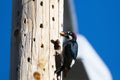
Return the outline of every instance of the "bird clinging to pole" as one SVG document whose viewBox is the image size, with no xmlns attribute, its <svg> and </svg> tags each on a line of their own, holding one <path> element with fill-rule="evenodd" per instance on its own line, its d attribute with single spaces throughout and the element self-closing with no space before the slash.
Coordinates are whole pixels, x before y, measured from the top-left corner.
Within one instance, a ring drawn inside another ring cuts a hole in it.
<svg viewBox="0 0 120 80">
<path fill-rule="evenodd" d="M 68 72 L 72 67 L 75 63 L 78 52 L 78 45 L 76 41 L 77 37 L 75 33 L 70 31 L 66 31 L 68 32 L 61 32 L 60 35 L 66 38 L 66 40 L 63 45 L 63 49 L 62 54 L 63 58 L 63 62 L 60 68 L 55 71 L 56 74 L 59 75 L 60 75 L 61 71 L 65 72 L 64 73 L 64 77 L 66 77 Z"/>
</svg>

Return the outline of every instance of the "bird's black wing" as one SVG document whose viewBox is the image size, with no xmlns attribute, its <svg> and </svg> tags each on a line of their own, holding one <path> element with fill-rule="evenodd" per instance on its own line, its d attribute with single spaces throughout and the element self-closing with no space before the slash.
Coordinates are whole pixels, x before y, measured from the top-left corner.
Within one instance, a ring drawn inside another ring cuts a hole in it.
<svg viewBox="0 0 120 80">
<path fill-rule="evenodd" d="M 71 46 L 71 42 L 70 41 L 66 41 L 68 42 L 64 43 L 63 48 L 63 62 L 64 60 L 63 65 L 66 66 L 68 68 L 69 68 L 73 58 L 71 53 L 72 51 Z"/>
<path fill-rule="evenodd" d="M 71 44 L 71 49 L 73 58 L 76 59 L 78 52 L 78 45 L 76 41 L 70 41 L 74 44 Z"/>
</svg>

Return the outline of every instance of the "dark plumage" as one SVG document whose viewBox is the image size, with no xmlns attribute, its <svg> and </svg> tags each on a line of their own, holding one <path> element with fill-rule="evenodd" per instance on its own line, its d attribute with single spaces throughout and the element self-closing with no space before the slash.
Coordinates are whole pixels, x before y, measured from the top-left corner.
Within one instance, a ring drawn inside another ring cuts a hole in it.
<svg viewBox="0 0 120 80">
<path fill-rule="evenodd" d="M 67 73 L 74 64 L 77 56 L 78 50 L 78 45 L 76 41 L 77 37 L 76 36 L 73 32 L 69 31 L 65 32 L 61 32 L 60 35 L 65 37 L 67 40 L 63 45 L 63 54 L 62 52 L 63 60 L 63 64 L 60 68 L 55 71 L 56 74 L 59 75 L 60 75 L 61 71 L 64 71 L 64 77 L 66 77 Z"/>
</svg>

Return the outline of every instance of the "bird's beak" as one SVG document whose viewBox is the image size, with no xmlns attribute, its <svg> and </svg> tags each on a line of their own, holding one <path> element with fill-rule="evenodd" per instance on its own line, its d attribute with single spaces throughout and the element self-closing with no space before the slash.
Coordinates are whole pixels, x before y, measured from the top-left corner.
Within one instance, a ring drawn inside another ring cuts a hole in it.
<svg viewBox="0 0 120 80">
<path fill-rule="evenodd" d="M 61 37 L 62 36 L 65 36 L 65 32 L 61 31 L 63 32 L 60 32 Z"/>
</svg>

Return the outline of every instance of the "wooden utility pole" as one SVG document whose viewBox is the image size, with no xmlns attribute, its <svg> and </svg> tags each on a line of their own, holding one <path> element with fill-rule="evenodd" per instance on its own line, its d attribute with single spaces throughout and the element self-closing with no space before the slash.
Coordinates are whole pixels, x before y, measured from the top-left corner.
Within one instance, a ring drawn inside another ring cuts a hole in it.
<svg viewBox="0 0 120 80">
<path fill-rule="evenodd" d="M 61 37 L 59 34 L 63 29 L 63 0 L 13 0 L 13 5 L 12 22 L 11 41 L 11 57 L 10 80 L 57 80 L 56 76 L 54 74 L 55 69 L 56 71 L 55 54 L 57 53 L 61 53 L 62 49 L 61 43 L 62 45 Z M 55 44 L 52 43 L 56 42 L 55 43 Z"/>
</svg>

